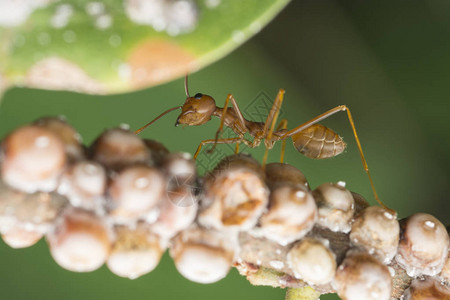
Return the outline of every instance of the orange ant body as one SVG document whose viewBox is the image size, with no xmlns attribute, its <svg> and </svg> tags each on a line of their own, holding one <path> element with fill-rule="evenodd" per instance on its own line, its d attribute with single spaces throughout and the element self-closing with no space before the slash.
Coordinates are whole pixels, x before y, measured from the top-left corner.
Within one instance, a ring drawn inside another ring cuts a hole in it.
<svg viewBox="0 0 450 300">
<path fill-rule="evenodd" d="M 188 85 L 187 75 L 185 79 L 185 92 L 187 97 L 183 105 L 169 109 L 144 126 L 134 132 L 138 134 L 168 112 L 178 109 L 182 110 L 176 121 L 175 125 L 183 124 L 190 126 L 206 124 L 214 116 L 220 118 L 220 125 L 214 139 L 203 140 L 199 145 L 194 155 L 195 160 L 204 144 L 214 144 L 208 152 L 212 152 L 217 144 L 236 144 L 236 154 L 239 150 L 239 144 L 243 143 L 252 148 L 259 146 L 263 139 L 266 149 L 263 161 L 263 167 L 267 161 L 268 150 L 273 148 L 276 141 L 283 141 L 280 161 L 283 163 L 286 139 L 291 138 L 297 151 L 310 158 L 319 159 L 333 157 L 343 152 L 346 145 L 340 136 L 332 130 L 322 125 L 317 123 L 340 111 L 346 111 L 357 145 L 365 171 L 368 176 L 376 201 L 383 207 L 391 211 L 379 198 L 369 171 L 356 130 L 352 116 L 347 106 L 341 105 L 331 109 L 304 123 L 291 130 L 287 130 L 287 120 L 283 119 L 275 130 L 275 127 L 285 91 L 280 89 L 265 122 L 254 122 L 244 118 L 232 94 L 228 94 L 223 108 L 216 106 L 215 100 L 211 96 L 198 93 L 193 97 L 189 96 Z M 218 139 L 224 125 L 230 128 L 238 135 L 234 138 Z M 247 132 L 253 137 L 253 141 L 248 140 L 243 137 Z M 233 107 L 228 107 L 230 100 Z"/>
</svg>

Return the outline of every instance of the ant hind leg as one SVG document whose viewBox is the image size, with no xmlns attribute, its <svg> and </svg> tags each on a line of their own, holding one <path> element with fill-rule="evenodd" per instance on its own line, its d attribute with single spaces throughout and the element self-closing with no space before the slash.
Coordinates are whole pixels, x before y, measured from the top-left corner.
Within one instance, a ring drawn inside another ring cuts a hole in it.
<svg viewBox="0 0 450 300">
<path fill-rule="evenodd" d="M 282 139 L 282 144 L 280 158 L 280 163 L 282 163 L 284 162 L 284 158 L 286 145 L 286 139 L 284 139 L 283 141 Z M 277 131 L 284 129 L 287 129 L 287 125 L 288 123 L 287 119 L 282 119 L 277 127 Z"/>
<path fill-rule="evenodd" d="M 331 116 L 339 112 L 344 111 L 347 113 L 347 116 L 352 129 L 353 133 L 362 162 L 363 167 L 368 177 L 374 196 L 375 200 L 384 208 L 389 211 L 395 213 L 395 211 L 386 206 L 379 198 L 375 188 L 375 186 L 370 173 L 367 162 L 363 153 L 362 147 L 356 129 L 352 115 L 349 109 L 346 105 L 340 105 L 325 112 L 305 123 L 300 125 L 284 134 L 280 139 L 285 139 L 294 135 Z"/>
</svg>

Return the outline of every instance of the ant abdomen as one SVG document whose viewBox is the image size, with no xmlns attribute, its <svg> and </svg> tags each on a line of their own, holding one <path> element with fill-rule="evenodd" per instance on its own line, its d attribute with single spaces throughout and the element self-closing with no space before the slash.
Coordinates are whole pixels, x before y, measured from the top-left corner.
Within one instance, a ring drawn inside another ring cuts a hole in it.
<svg viewBox="0 0 450 300">
<path fill-rule="evenodd" d="M 346 144 L 338 134 L 332 130 L 320 124 L 315 124 L 291 136 L 295 148 L 304 155 L 310 158 L 317 159 L 321 159 L 333 157 L 343 152 L 346 147 Z"/>
</svg>

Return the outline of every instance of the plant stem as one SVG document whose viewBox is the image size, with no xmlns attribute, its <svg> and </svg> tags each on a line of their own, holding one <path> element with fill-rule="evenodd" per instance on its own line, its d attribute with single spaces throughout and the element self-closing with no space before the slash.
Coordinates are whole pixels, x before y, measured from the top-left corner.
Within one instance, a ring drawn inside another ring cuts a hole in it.
<svg viewBox="0 0 450 300">
<path fill-rule="evenodd" d="M 308 287 L 298 288 L 289 288 L 286 293 L 286 297 L 285 300 L 319 300 L 320 293 L 316 291 L 312 288 L 307 286 Z"/>
</svg>

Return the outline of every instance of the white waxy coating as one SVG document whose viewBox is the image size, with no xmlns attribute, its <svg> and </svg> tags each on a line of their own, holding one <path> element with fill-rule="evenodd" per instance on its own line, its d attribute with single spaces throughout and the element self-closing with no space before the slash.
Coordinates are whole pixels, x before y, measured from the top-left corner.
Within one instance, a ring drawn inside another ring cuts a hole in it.
<svg viewBox="0 0 450 300">
<path fill-rule="evenodd" d="M 113 252 L 109 257 L 107 261 L 107 265 L 110 270 L 115 274 L 119 276 L 131 279 L 135 279 L 139 277 L 152 271 L 158 264 L 160 260 L 161 255 L 156 251 L 132 251 L 128 252 Z"/>
<path fill-rule="evenodd" d="M 338 294 L 342 299 L 351 300 L 389 300 L 391 295 L 392 286 L 390 273 L 387 267 L 373 257 L 366 253 L 357 253 L 355 254 L 350 254 L 337 269 L 336 275 L 332 283 Z"/>
<path fill-rule="evenodd" d="M 34 124 L 41 127 L 49 130 L 57 136 L 62 142 L 64 146 L 65 151 L 70 160 L 77 160 L 83 158 L 84 155 L 83 150 L 81 143 L 82 143 L 81 137 L 79 133 L 61 117 L 46 117 L 37 120 Z"/>
<path fill-rule="evenodd" d="M 39 192 L 31 194 L 20 193 L 6 186 L 0 184 L 0 229 L 3 234 L 14 228 L 22 228 L 31 231 L 39 232 L 45 234 L 52 228 L 55 220 L 61 213 L 68 203 L 67 199 L 63 196 L 56 193 L 49 193 Z"/>
<path fill-rule="evenodd" d="M 24 79 L 27 86 L 32 87 L 53 90 L 67 90 L 79 92 L 95 94 L 106 93 L 106 88 L 103 84 L 89 76 L 81 66 L 71 60 L 64 59 L 56 56 L 50 56 L 50 57 L 39 59 L 29 68 Z M 55 33 L 53 30 L 51 32 L 58 41 L 62 35 L 63 40 L 67 43 L 72 43 L 76 41 L 77 35 L 73 30 L 67 29 L 69 30 L 64 30 L 61 35 Z M 49 34 L 39 35 L 43 41 L 50 41 L 52 36 Z M 64 77 L 60 75 L 64 73 Z"/>
<path fill-rule="evenodd" d="M 123 226 L 119 226 L 115 228 L 116 236 L 116 240 L 112 248 L 112 250 L 107 260 L 107 266 L 113 273 L 119 276 L 134 279 L 152 271 L 158 264 L 162 255 L 164 248 L 159 237 L 149 231 L 148 225 L 144 223 L 139 223 L 137 227 L 133 229 Z"/>
<path fill-rule="evenodd" d="M 92 156 L 94 160 L 98 161 L 106 167 L 117 171 L 128 165 L 139 163 L 148 163 L 151 158 L 150 153 L 142 140 L 131 132 L 118 128 L 105 131 L 94 143 L 92 151 Z"/>
<path fill-rule="evenodd" d="M 289 266 L 293 271 L 296 277 L 305 281 L 309 284 L 325 284 L 331 281 L 335 275 L 336 267 L 335 255 L 324 245 L 319 241 L 307 238 L 295 244 L 293 248 L 288 253 L 287 257 Z"/>
<path fill-rule="evenodd" d="M 195 164 L 189 153 L 172 153 L 165 156 L 162 163 L 162 168 L 168 178 L 167 185 L 167 196 L 176 206 L 185 207 L 197 205 L 197 198 L 195 194 L 196 190 L 198 190 L 196 183 L 197 178 Z"/>
<path fill-rule="evenodd" d="M 145 166 L 133 166 L 125 169 L 113 178 L 109 192 L 111 199 L 111 214 L 116 220 L 120 222 L 143 217 L 151 211 L 158 203 L 162 198 L 166 185 L 164 177 L 159 170 Z"/>
<path fill-rule="evenodd" d="M 2 0 L 0 3 L 0 26 L 5 27 L 11 27 L 18 26 L 25 22 L 35 9 L 42 7 L 44 7 L 55 0 L 24 0 L 20 1 L 12 0 Z"/>
<path fill-rule="evenodd" d="M 77 272 L 88 272 L 96 269 L 103 265 L 107 255 L 106 248 L 96 237 L 86 233 L 74 233 L 64 239 L 64 240 L 57 248 L 53 248 L 52 255 L 56 262 L 61 266 L 66 269 Z"/>
<path fill-rule="evenodd" d="M 401 298 L 403 300 L 450 300 L 450 287 L 439 280 L 435 277 L 421 277 L 419 278 L 413 279 L 410 286 L 404 293 Z"/>
<path fill-rule="evenodd" d="M 92 161 L 81 161 L 74 164 L 63 176 L 59 187 L 58 188 L 58 192 L 67 196 L 73 206 L 81 207 L 87 209 L 97 209 L 101 204 L 100 198 L 105 194 L 107 177 L 105 170 L 99 163 Z"/>
<path fill-rule="evenodd" d="M 152 225 L 152 230 L 156 233 L 165 238 L 169 239 L 176 235 L 180 231 L 190 226 L 193 222 L 197 214 L 198 205 L 196 201 L 189 201 L 192 205 L 177 205 L 176 198 L 175 200 L 172 195 L 170 199 L 167 198 L 163 200 L 159 208 L 160 212 L 157 220 Z M 194 199 L 196 198 L 188 192 L 187 195 L 183 195 L 180 201 L 185 202 L 187 198 Z"/>
<path fill-rule="evenodd" d="M 110 240 L 108 228 L 101 219 L 93 214 L 81 210 L 71 209 L 65 213 L 55 226 L 54 230 L 47 235 L 51 255 L 60 266 L 68 270 L 78 272 L 87 272 L 92 271 L 100 267 L 105 262 L 110 250 Z"/>
<path fill-rule="evenodd" d="M 317 203 L 319 219 L 318 223 L 322 226 L 326 227 L 333 231 L 346 233 L 350 231 L 351 227 L 351 221 L 354 211 L 354 200 L 351 192 L 346 189 L 341 185 L 332 183 L 324 183 L 318 187 L 313 191 L 313 195 Z"/>
<path fill-rule="evenodd" d="M 12 248 L 24 248 L 29 247 L 35 244 L 42 238 L 43 234 L 37 231 L 32 231 L 28 230 L 18 227 L 9 228 L 6 232 L 2 232 L 2 236 L 3 240 L 6 244 Z"/>
<path fill-rule="evenodd" d="M 443 268 L 440 274 L 440 277 L 445 281 L 450 284 L 450 251 L 449 254 L 447 258 Z"/>
<path fill-rule="evenodd" d="M 130 20 L 138 24 L 150 25 L 157 31 L 161 31 L 165 30 L 168 34 L 173 36 L 193 30 L 197 24 L 198 18 L 198 10 L 194 1 L 190 0 L 174 0 L 170 1 L 162 0 L 154 0 L 150 1 L 146 0 L 124 0 L 125 12 Z"/>
<path fill-rule="evenodd" d="M 449 238 L 447 231 L 440 221 L 428 214 L 418 213 L 411 216 L 404 221 L 404 228 L 402 233 L 396 258 L 397 262 L 406 270 L 409 276 L 428 275 L 432 276 L 436 275 L 441 271 L 448 256 Z"/>
<path fill-rule="evenodd" d="M 237 240 L 235 235 L 231 236 L 222 232 L 206 229 L 193 225 L 176 236 L 172 241 L 169 252 L 174 262 L 176 267 L 181 274 L 189 280 L 201 283 L 210 283 L 218 281 L 226 276 L 232 264 L 237 246 Z"/>
<path fill-rule="evenodd" d="M 195 163 L 190 154 L 186 153 L 171 153 L 164 159 L 163 166 L 164 170 L 171 176 L 178 176 L 187 177 L 187 179 L 195 179 L 196 173 Z"/>
<path fill-rule="evenodd" d="M 73 185 L 78 188 L 84 193 L 91 196 L 98 196 L 102 195 L 105 191 L 106 183 L 106 172 L 100 164 L 94 162 L 84 161 L 76 164 L 73 168 L 72 175 Z"/>
<path fill-rule="evenodd" d="M 281 244 L 285 245 L 301 238 L 312 229 L 317 218 L 317 208 L 314 199 L 309 191 L 304 188 L 297 187 L 289 185 L 280 185 L 273 189 L 270 195 L 269 209 L 267 213 L 263 214 L 260 220 L 260 227 L 264 236 Z"/>
<path fill-rule="evenodd" d="M 296 185 L 300 184 L 309 189 L 309 185 L 305 176 L 301 171 L 294 167 L 288 164 L 282 163 L 268 163 L 265 168 L 266 181 L 271 189 L 275 186 L 279 184 L 291 184 Z"/>
<path fill-rule="evenodd" d="M 192 281 L 205 284 L 212 283 L 224 278 L 228 273 L 231 266 L 231 262 L 227 257 L 226 253 L 222 249 L 209 247 L 210 246 L 198 244 L 198 245 L 193 244 L 189 245 L 186 245 L 182 252 L 178 254 L 175 260 L 175 265 L 177 269 L 183 276 Z"/>
<path fill-rule="evenodd" d="M 255 172 L 251 170 L 237 168 L 232 170 L 224 170 L 217 174 L 217 177 L 208 181 L 205 185 L 205 199 L 204 203 L 209 203 L 210 205 L 200 212 L 198 217 L 199 223 L 206 227 L 211 227 L 218 230 L 228 229 L 233 230 L 248 230 L 255 226 L 259 218 L 265 209 L 268 202 L 268 190 L 262 178 Z"/>
<path fill-rule="evenodd" d="M 365 209 L 355 220 L 352 226 L 350 237 L 352 244 L 358 246 L 371 253 L 386 264 L 390 262 L 397 252 L 400 230 L 399 224 L 395 216 L 381 207 L 375 206 L 370 206 Z"/>
<path fill-rule="evenodd" d="M 63 144 L 60 139 L 47 129 L 34 126 L 25 126 L 14 131 L 7 137 L 3 143 L 4 151 L 4 157 L 2 167 L 2 177 L 4 181 L 15 188 L 31 193 L 38 190 L 45 191 L 51 191 L 56 188 L 57 182 L 66 162 L 66 157 Z"/>
</svg>

